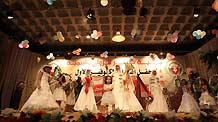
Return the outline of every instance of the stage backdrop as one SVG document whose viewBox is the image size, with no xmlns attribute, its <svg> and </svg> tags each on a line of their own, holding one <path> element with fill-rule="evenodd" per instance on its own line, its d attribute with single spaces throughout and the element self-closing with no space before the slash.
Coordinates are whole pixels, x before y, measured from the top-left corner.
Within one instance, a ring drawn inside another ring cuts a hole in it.
<svg viewBox="0 0 218 122">
<path fill-rule="evenodd" d="M 53 61 L 49 62 L 55 67 L 57 65 L 61 67 L 63 73 L 67 73 L 70 74 L 75 80 L 79 76 L 83 77 L 87 69 L 91 69 L 94 83 L 94 88 L 96 95 L 101 94 L 102 90 L 103 82 L 103 77 L 106 73 L 105 65 L 106 66 L 107 65 L 109 70 L 108 71 L 109 75 L 111 75 L 114 71 L 115 65 L 120 65 L 122 72 L 126 71 L 125 70 L 125 64 L 123 63 L 132 63 L 135 69 L 131 74 L 133 80 L 136 80 L 136 75 L 139 74 L 142 80 L 145 84 L 148 84 L 151 70 L 156 70 L 161 82 L 162 86 L 166 87 L 170 90 L 174 90 L 175 86 L 174 80 L 179 76 L 180 76 L 184 77 L 184 73 L 183 66 L 178 61 L 174 60 L 166 60 L 168 59 L 161 60 L 157 58 L 153 59 L 152 60 L 150 56 L 141 56 L 139 57 L 110 57 L 106 58 L 90 57 L 85 57 L 77 58 L 69 60 L 61 59 L 57 59 Z"/>
</svg>

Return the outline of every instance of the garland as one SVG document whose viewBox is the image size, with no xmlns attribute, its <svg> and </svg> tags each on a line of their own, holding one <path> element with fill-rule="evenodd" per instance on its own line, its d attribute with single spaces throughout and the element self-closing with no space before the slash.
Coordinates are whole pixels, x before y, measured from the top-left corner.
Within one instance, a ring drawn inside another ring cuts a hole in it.
<svg viewBox="0 0 218 122">
<path fill-rule="evenodd" d="M 19 116 L 14 113 L 6 112 L 2 112 L 0 116 L 0 121 L 3 122 L 32 122 L 36 121 L 45 122 L 217 122 L 218 120 L 218 111 L 212 111 L 214 112 L 208 111 L 201 111 L 201 115 L 198 118 L 192 114 L 186 113 L 181 113 L 169 112 L 164 114 L 154 113 L 149 113 L 144 111 L 138 112 L 120 112 L 122 111 L 115 109 L 112 113 L 106 114 L 99 113 L 95 114 L 90 112 L 86 110 L 78 112 L 69 113 L 64 115 L 65 114 L 54 112 L 54 113 L 43 111 L 36 111 L 32 113 L 19 113 Z"/>
</svg>

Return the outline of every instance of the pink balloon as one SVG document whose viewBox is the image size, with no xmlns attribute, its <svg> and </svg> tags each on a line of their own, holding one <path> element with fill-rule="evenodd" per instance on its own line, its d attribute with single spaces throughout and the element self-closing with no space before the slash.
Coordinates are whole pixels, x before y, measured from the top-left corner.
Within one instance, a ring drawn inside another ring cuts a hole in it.
<svg viewBox="0 0 218 122">
<path fill-rule="evenodd" d="M 102 36 L 102 32 L 100 30 L 98 33 L 97 31 L 97 36 L 100 37 Z"/>
<path fill-rule="evenodd" d="M 218 4 L 217 0 L 214 0 L 213 5 L 212 3 L 212 8 L 216 11 L 218 12 Z"/>
</svg>

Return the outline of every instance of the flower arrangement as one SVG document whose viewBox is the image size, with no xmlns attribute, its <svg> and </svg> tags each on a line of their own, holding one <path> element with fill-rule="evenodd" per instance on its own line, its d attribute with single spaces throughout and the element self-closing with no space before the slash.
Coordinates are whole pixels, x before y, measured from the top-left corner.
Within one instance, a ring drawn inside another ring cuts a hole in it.
<svg viewBox="0 0 218 122">
<path fill-rule="evenodd" d="M 176 113 L 173 111 L 166 113 L 163 114 L 159 113 L 149 113 L 145 111 L 135 112 L 123 112 L 117 109 L 116 109 L 111 113 L 105 114 L 99 113 L 95 114 L 88 111 L 84 111 L 68 113 L 64 114 L 56 112 L 51 113 L 44 111 L 37 111 L 30 113 L 25 113 L 21 112 L 19 116 L 15 116 L 12 114 L 8 114 L 8 110 L 6 115 L 4 111 L 2 112 L 0 116 L 0 121 L 3 122 L 206 122 L 204 121 L 213 122 L 217 122 L 218 120 L 218 111 L 212 112 L 207 112 L 201 111 L 201 115 L 198 117 L 192 114 L 186 113 Z"/>
</svg>

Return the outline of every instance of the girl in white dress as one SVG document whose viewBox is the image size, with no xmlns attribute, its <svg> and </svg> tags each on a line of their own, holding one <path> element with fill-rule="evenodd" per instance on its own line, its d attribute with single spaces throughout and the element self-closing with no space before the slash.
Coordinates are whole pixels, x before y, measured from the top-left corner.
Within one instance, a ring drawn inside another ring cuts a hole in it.
<svg viewBox="0 0 218 122">
<path fill-rule="evenodd" d="M 114 103 L 114 97 L 112 93 L 113 86 L 112 83 L 112 77 L 110 76 L 105 76 L 105 82 L 103 90 L 104 88 L 104 92 L 102 96 L 101 105 L 107 106 L 108 108 L 107 107 L 108 112 L 112 111 L 112 107 Z"/>
<path fill-rule="evenodd" d="M 152 72 L 151 76 L 149 80 L 150 80 L 149 85 L 152 96 L 153 94 L 153 99 L 152 104 L 151 102 L 148 106 L 148 111 L 151 112 L 168 112 L 168 106 L 164 95 L 163 94 L 159 81 L 159 78 L 156 76 L 157 74 L 155 70 L 153 71 Z"/>
<path fill-rule="evenodd" d="M 211 106 L 215 106 L 216 104 L 215 99 L 209 94 L 207 85 L 205 84 L 206 85 L 202 85 L 202 91 L 201 95 L 199 99 L 200 103 L 198 104 L 203 107 L 205 105 Z"/>
<path fill-rule="evenodd" d="M 125 99 L 124 97 L 124 102 L 123 104 L 124 106 L 122 110 L 128 112 L 133 112 L 142 111 L 143 109 L 140 103 L 136 97 L 134 93 L 135 89 L 135 87 L 133 83 L 132 79 L 129 74 L 129 71 L 132 70 L 133 70 L 133 66 L 130 64 L 125 64 L 125 70 L 126 70 L 124 75 L 123 76 L 124 86 L 125 84 L 124 88 L 125 87 L 124 95 Z"/>
<path fill-rule="evenodd" d="M 93 87 L 92 88 L 93 84 L 93 83 L 91 75 L 91 70 L 87 69 L 85 78 L 83 79 L 82 80 L 83 84 L 83 88 L 82 88 L 78 98 L 75 104 L 74 109 L 75 110 L 79 111 L 79 110 L 83 111 L 83 110 L 87 109 L 91 112 L 97 113 L 95 112 L 97 112 L 97 108 L 94 94 Z"/>
<path fill-rule="evenodd" d="M 198 105 L 198 104 L 194 98 L 191 94 L 191 93 L 190 87 L 187 81 L 183 81 L 185 82 L 185 84 L 182 89 L 183 89 L 183 94 L 181 103 L 179 108 L 178 111 L 179 112 L 191 113 L 197 115 L 201 114 L 200 113 L 200 109 Z"/>
<path fill-rule="evenodd" d="M 37 76 L 37 87 L 31 95 L 27 101 L 23 106 L 21 109 L 21 111 L 26 112 L 37 110 L 57 110 L 59 109 L 59 105 L 56 102 L 53 96 L 49 86 L 49 78 L 51 77 L 49 73 L 52 68 L 51 66 L 47 65 L 45 65 L 39 72 Z"/>
<path fill-rule="evenodd" d="M 114 97 L 115 103 L 115 109 L 118 109 L 123 110 L 124 106 L 124 85 L 123 78 L 123 74 L 120 69 L 120 67 L 121 66 L 117 65 L 115 66 L 115 70 L 113 74 L 112 75 L 113 79 L 113 83 L 111 84 L 113 84 L 113 88 L 112 92 Z"/>
<path fill-rule="evenodd" d="M 59 105 L 60 106 L 62 111 L 64 111 L 66 103 L 66 98 L 67 100 L 66 95 L 66 94 L 63 88 L 62 89 L 62 84 L 66 82 L 66 80 L 63 74 L 59 76 L 61 77 L 58 78 L 58 82 L 55 89 L 53 93 L 53 95 L 56 101 Z"/>
</svg>

